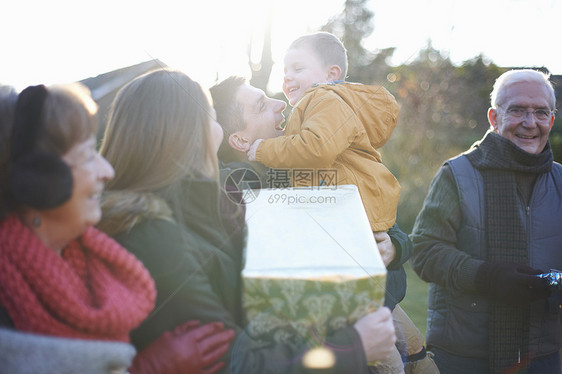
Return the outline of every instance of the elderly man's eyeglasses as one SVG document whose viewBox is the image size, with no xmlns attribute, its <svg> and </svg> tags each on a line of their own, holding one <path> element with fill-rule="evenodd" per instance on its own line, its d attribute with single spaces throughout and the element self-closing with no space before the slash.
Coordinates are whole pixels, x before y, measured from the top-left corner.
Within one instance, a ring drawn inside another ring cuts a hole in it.
<svg viewBox="0 0 562 374">
<path fill-rule="evenodd" d="M 536 120 L 540 121 L 544 121 L 548 120 L 551 116 L 552 111 L 548 109 L 540 108 L 542 109 L 528 110 L 522 107 L 511 107 L 505 111 L 508 116 L 514 118 L 520 118 L 524 117 L 526 118 L 529 113 L 533 114 Z"/>
</svg>

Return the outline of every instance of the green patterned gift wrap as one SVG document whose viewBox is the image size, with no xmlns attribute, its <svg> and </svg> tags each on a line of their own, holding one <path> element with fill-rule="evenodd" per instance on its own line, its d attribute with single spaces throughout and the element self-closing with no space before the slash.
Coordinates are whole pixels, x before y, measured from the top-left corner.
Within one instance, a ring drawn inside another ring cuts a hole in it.
<svg viewBox="0 0 562 374">
<path fill-rule="evenodd" d="M 246 331 L 253 339 L 264 345 L 280 342 L 304 343 L 314 345 L 322 344 L 326 335 L 340 328 L 353 324 L 362 316 L 381 307 L 384 302 L 386 271 L 378 250 L 356 186 L 351 185 L 332 187 L 299 188 L 276 190 L 267 189 L 254 192 L 258 197 L 246 206 L 246 218 L 248 226 L 248 240 L 245 269 L 242 274 L 244 283 L 243 298 L 247 326 Z"/>
</svg>

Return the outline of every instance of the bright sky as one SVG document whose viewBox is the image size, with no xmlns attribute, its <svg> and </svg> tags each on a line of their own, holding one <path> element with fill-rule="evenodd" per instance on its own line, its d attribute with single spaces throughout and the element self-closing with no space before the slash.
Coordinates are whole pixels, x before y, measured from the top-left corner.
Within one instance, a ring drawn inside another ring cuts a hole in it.
<svg viewBox="0 0 562 374">
<path fill-rule="evenodd" d="M 134 0 L 100 0 L 87 2 L 74 0 L 20 0 L 4 2 L 0 7 L 1 19 L 0 83 L 12 85 L 20 90 L 31 84 L 61 83 L 79 80 L 155 58 L 171 66 L 181 69 L 207 87 L 231 74 L 249 76 L 247 49 L 252 34 L 257 41 L 267 19 L 268 0 L 160 0 L 156 1 Z M 562 4 L 561 0 L 371 0 L 369 4 L 374 13 L 374 32 L 365 44 L 369 49 L 397 47 L 392 64 L 411 61 L 430 38 L 434 48 L 448 55 L 455 64 L 481 54 L 500 66 L 546 66 L 554 74 L 562 74 L 562 60 L 558 41 Z M 332 16 L 341 12 L 345 0 L 272 0 L 275 11 L 273 27 L 274 70 L 269 88 L 280 92 L 283 52 L 291 40 L 304 33 L 316 30 Z"/>
</svg>

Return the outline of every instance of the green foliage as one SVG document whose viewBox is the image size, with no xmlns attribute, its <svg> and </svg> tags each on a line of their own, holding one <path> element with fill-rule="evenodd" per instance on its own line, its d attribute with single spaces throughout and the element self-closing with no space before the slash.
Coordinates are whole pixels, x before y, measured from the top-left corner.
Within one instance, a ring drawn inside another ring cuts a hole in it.
<svg viewBox="0 0 562 374">
<path fill-rule="evenodd" d="M 455 67 L 448 58 L 443 56 L 428 44 L 427 48 L 421 51 L 418 58 L 410 64 L 396 67 L 388 77 L 389 81 L 387 88 L 396 97 L 400 107 L 399 121 L 391 139 L 382 149 L 384 162 L 395 175 L 402 185 L 401 199 L 399 205 L 400 225 L 409 232 L 422 205 L 431 180 L 442 163 L 447 159 L 464 151 L 475 141 L 482 137 L 488 128 L 486 113 L 489 106 L 489 95 L 495 80 L 503 70 L 492 64 L 486 65 L 481 56 L 466 62 L 461 67 Z"/>
<path fill-rule="evenodd" d="M 426 332 L 427 307 L 428 284 L 419 278 L 407 262 L 404 266 L 407 276 L 407 290 L 405 298 L 400 303 L 400 305 L 423 335 L 425 336 Z"/>
<path fill-rule="evenodd" d="M 553 126 L 549 137 L 555 161 L 562 162 L 562 118 L 558 117 L 555 117 L 554 125 Z M 562 92 L 556 97 L 562 97 Z M 560 87 L 560 92 L 562 91 L 562 87 Z"/>
<path fill-rule="evenodd" d="M 346 0 L 343 11 L 339 14 L 331 18 L 326 25 L 321 28 L 322 31 L 330 32 L 339 37 L 347 49 L 349 64 L 349 71 L 355 71 L 356 65 L 364 65 L 370 61 L 370 53 L 362 46 L 362 41 L 374 31 L 372 20 L 374 13 L 366 7 L 369 0 Z"/>
</svg>

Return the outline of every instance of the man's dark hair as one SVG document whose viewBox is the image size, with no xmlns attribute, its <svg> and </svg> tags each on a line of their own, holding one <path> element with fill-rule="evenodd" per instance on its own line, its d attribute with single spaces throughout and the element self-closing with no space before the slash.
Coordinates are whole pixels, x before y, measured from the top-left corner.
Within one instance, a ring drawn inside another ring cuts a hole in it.
<svg viewBox="0 0 562 374">
<path fill-rule="evenodd" d="M 210 88 L 210 91 L 217 117 L 217 121 L 223 129 L 224 133 L 224 137 L 218 152 L 219 159 L 225 162 L 233 161 L 236 157 L 236 151 L 232 149 L 228 141 L 230 135 L 246 127 L 243 117 L 243 109 L 236 100 L 236 95 L 240 87 L 246 83 L 246 78 L 238 76 L 231 76 Z"/>
</svg>

